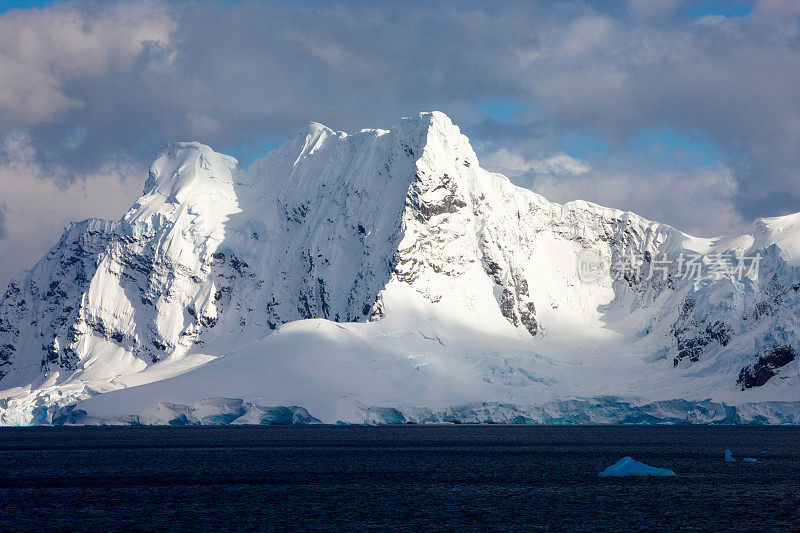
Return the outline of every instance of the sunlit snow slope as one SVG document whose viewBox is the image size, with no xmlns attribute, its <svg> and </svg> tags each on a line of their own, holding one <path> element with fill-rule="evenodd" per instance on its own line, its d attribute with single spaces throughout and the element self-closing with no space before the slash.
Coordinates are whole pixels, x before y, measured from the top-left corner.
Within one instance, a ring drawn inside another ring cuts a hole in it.
<svg viewBox="0 0 800 533">
<path fill-rule="evenodd" d="M 800 215 L 757 220 L 748 236 L 703 240 L 632 214 L 579 201 L 558 205 L 481 168 L 468 140 L 444 114 L 433 112 L 402 120 L 394 130 L 366 130 L 350 135 L 315 124 L 243 171 L 235 160 L 198 143 L 174 143 L 162 149 L 151 166 L 142 196 L 118 222 L 91 220 L 73 224 L 40 263 L 11 281 L 0 306 L 0 423 L 116 423 L 503 422 L 800 422 L 798 377 L 800 262 Z M 632 274 L 619 279 L 606 270 L 596 281 L 578 277 L 579 258 L 590 252 L 611 264 L 629 256 L 678 258 L 682 253 L 761 255 L 760 269 L 742 276 L 720 275 L 712 279 L 685 279 L 672 261 L 664 277 Z"/>
</svg>

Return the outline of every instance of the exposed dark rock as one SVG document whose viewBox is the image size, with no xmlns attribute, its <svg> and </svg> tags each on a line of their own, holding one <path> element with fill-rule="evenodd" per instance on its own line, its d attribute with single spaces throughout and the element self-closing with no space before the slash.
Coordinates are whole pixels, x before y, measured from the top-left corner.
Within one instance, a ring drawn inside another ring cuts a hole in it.
<svg viewBox="0 0 800 533">
<path fill-rule="evenodd" d="M 705 332 L 709 339 L 717 341 L 723 347 L 729 343 L 733 332 L 731 328 L 721 321 L 717 321 L 712 324 L 707 325 Z"/>
<path fill-rule="evenodd" d="M 533 302 L 525 303 L 520 310 L 520 320 L 532 336 L 535 336 L 538 332 L 538 323 L 535 318 L 535 308 Z"/>
<path fill-rule="evenodd" d="M 436 189 L 443 188 L 449 192 L 446 196 L 436 203 L 427 203 L 421 197 L 427 190 L 421 181 L 421 176 L 417 175 L 414 183 L 407 198 L 407 206 L 411 207 L 415 212 L 415 217 L 420 221 L 425 222 L 436 216 L 448 213 L 453 213 L 466 206 L 466 202 L 456 196 L 457 184 L 445 173 L 440 179 L 441 184 Z"/>
<path fill-rule="evenodd" d="M 152 342 L 153 346 L 155 346 L 158 350 L 165 351 L 167 350 L 168 346 L 165 344 L 160 342 L 160 341 L 153 339 Z"/>
<path fill-rule="evenodd" d="M 762 386 L 778 373 L 780 368 L 795 360 L 796 356 L 795 349 L 789 345 L 780 345 L 763 352 L 756 362 L 741 369 L 737 382 L 743 390 L 750 388 Z"/>
<path fill-rule="evenodd" d="M 376 321 L 383 317 L 385 312 L 384 310 L 383 301 L 380 295 L 376 298 L 375 304 L 371 308 L 370 316 L 369 317 L 369 321 Z"/>
<path fill-rule="evenodd" d="M 320 302 L 320 307 L 324 318 L 328 318 L 330 314 L 330 306 L 327 295 L 327 291 L 324 280 L 321 278 L 317 278 L 318 290 Z"/>
<path fill-rule="evenodd" d="M 240 259 L 234 255 L 231 255 L 230 263 L 232 268 L 241 276 L 244 276 L 244 270 L 250 267 L 245 261 Z"/>
<path fill-rule="evenodd" d="M 516 327 L 519 323 L 515 312 L 516 308 L 516 301 L 513 293 L 508 288 L 504 288 L 501 295 L 500 302 L 499 302 L 501 314 L 505 317 Z"/>
<path fill-rule="evenodd" d="M 202 316 L 199 317 L 199 322 L 201 326 L 209 328 L 213 328 L 217 323 L 218 319 L 214 317 Z"/>
<path fill-rule="evenodd" d="M 732 328 L 720 320 L 706 325 L 705 329 L 699 329 L 706 318 L 701 319 L 700 326 L 694 315 L 696 303 L 693 298 L 687 297 L 684 301 L 678 318 L 672 328 L 672 334 L 676 339 L 678 352 L 673 361 L 673 366 L 677 367 L 681 361 L 686 360 L 693 362 L 698 362 L 703 354 L 706 346 L 714 341 L 724 347 L 729 343 L 733 333 Z"/>
<path fill-rule="evenodd" d="M 16 350 L 15 346 L 9 343 L 0 346 L 0 366 L 5 366 L 11 364 L 11 358 Z"/>
</svg>

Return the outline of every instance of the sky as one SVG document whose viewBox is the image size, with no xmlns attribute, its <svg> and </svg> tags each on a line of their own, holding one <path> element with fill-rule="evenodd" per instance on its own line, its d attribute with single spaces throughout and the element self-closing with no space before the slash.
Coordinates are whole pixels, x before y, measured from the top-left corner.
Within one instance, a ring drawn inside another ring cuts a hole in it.
<svg viewBox="0 0 800 533">
<path fill-rule="evenodd" d="M 313 120 L 345 132 L 370 127 L 392 128 L 401 117 L 431 110 L 444 111 L 468 134 L 483 166 L 506 174 L 513 182 L 559 202 L 580 199 L 629 210 L 703 237 L 744 232 L 755 218 L 800 212 L 800 2 L 789 0 L 683 0 L 452 2 L 217 1 L 0 1 L 0 258 L 0 286 L 21 269 L 31 267 L 57 240 L 68 222 L 93 217 L 118 219 L 141 193 L 150 160 L 158 148 L 172 140 L 197 140 L 238 158 L 245 167 Z"/>
</svg>

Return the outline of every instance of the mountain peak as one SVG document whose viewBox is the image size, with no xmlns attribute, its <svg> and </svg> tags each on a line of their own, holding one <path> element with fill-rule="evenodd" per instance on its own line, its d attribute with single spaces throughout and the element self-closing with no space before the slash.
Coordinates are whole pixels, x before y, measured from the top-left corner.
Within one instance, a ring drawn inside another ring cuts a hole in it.
<svg viewBox="0 0 800 533">
<path fill-rule="evenodd" d="M 438 127 L 446 129 L 455 127 L 458 130 L 448 115 L 443 112 L 434 110 L 432 111 L 421 112 L 414 116 L 404 117 L 400 120 L 404 122 L 406 121 L 419 124 L 426 129 L 430 127 Z"/>
<path fill-rule="evenodd" d="M 401 119 L 400 123 L 394 130 L 400 138 L 414 150 L 418 166 L 425 167 L 431 164 L 440 168 L 443 164 L 449 165 L 448 169 L 441 169 L 454 177 L 459 173 L 453 171 L 455 167 L 466 166 L 478 167 L 478 159 L 468 139 L 444 112 L 436 111 L 429 111 Z"/>
<path fill-rule="evenodd" d="M 453 123 L 449 116 L 442 112 L 438 111 L 431 111 L 429 112 L 421 112 L 415 116 L 403 117 L 397 130 L 404 132 L 406 134 L 416 134 L 426 135 L 434 132 L 439 135 L 443 136 L 456 137 L 461 136 L 460 128 Z"/>
<path fill-rule="evenodd" d="M 143 190 L 143 196 L 159 195 L 174 203 L 183 203 L 194 189 L 202 188 L 204 183 L 211 179 L 217 179 L 229 184 L 231 171 L 237 167 L 238 161 L 233 157 L 218 153 L 208 146 L 197 142 L 172 142 L 162 148 L 157 152 L 156 157 L 149 167 L 148 177 Z"/>
<path fill-rule="evenodd" d="M 343 138 L 348 135 L 344 132 L 338 131 L 338 132 L 318 122 L 309 122 L 306 126 L 300 129 L 297 134 L 297 138 L 301 141 L 304 147 L 309 147 L 314 145 L 328 137 L 334 136 Z"/>
<path fill-rule="evenodd" d="M 300 135 L 305 136 L 312 135 L 322 133 L 329 135 L 334 135 L 336 132 L 330 128 L 321 123 L 312 121 L 310 122 L 301 130 Z"/>
</svg>

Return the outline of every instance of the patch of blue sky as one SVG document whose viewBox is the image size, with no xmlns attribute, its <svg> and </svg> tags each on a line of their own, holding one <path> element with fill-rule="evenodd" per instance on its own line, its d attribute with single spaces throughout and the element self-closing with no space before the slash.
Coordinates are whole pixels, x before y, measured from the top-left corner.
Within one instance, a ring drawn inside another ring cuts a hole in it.
<svg viewBox="0 0 800 533">
<path fill-rule="evenodd" d="M 265 140 L 258 143 L 228 147 L 224 147 L 220 149 L 221 153 L 228 154 L 236 158 L 239 162 L 239 168 L 246 169 L 256 160 L 267 155 L 268 152 L 283 144 L 284 140 L 272 141 Z"/>
<path fill-rule="evenodd" d="M 583 160 L 595 157 L 606 153 L 610 150 L 609 146 L 604 143 L 598 138 L 590 136 L 576 136 L 572 137 L 566 137 L 562 139 L 564 150 L 569 156 L 578 159 Z"/>
<path fill-rule="evenodd" d="M 61 0 L 0 0 L 0 14 L 16 9 L 26 10 L 36 8 L 45 8 L 60 2 Z"/>
<path fill-rule="evenodd" d="M 644 158 L 665 168 L 696 167 L 709 167 L 729 159 L 724 151 L 701 132 L 693 131 L 680 131 L 667 127 L 658 127 L 637 134 L 622 146 L 610 146 L 597 137 L 589 135 L 562 136 L 561 144 L 565 153 L 576 159 L 587 161 L 597 160 L 597 158 L 620 157 Z"/>
<path fill-rule="evenodd" d="M 661 127 L 646 131 L 632 138 L 628 144 L 627 151 L 651 158 L 656 158 L 662 166 L 669 168 L 692 166 L 710 166 L 726 160 L 726 154 L 704 134 L 696 131 L 680 132 L 668 127 Z"/>
<path fill-rule="evenodd" d="M 748 0 L 700 0 L 696 1 L 688 2 L 685 7 L 691 16 L 695 18 L 700 18 L 709 15 L 713 15 L 729 17 L 745 17 L 751 13 L 755 2 Z"/>
<path fill-rule="evenodd" d="M 512 99 L 494 99 L 490 100 L 484 100 L 478 103 L 478 110 L 488 116 L 500 122 L 508 123 L 517 115 L 524 110 L 525 106 L 522 102 Z"/>
</svg>

